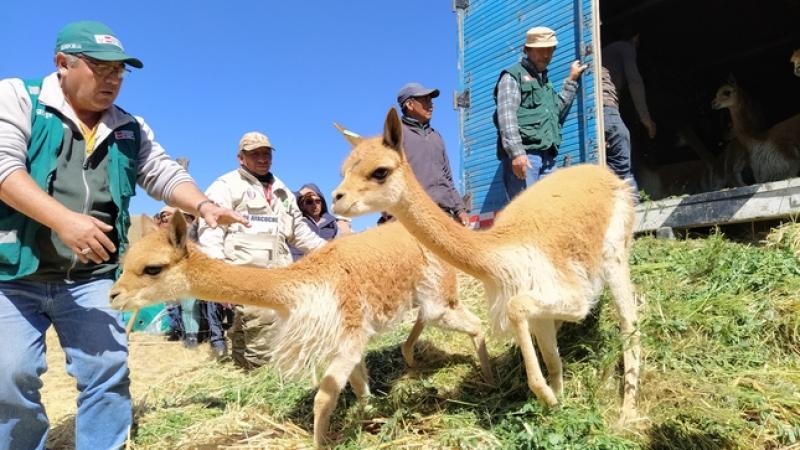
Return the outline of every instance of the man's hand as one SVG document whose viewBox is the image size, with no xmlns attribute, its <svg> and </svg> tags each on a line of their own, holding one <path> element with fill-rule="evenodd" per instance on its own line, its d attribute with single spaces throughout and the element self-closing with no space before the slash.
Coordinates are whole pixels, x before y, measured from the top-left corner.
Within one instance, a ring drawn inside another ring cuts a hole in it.
<svg viewBox="0 0 800 450">
<path fill-rule="evenodd" d="M 527 169 L 533 168 L 526 154 L 515 157 L 512 161 L 512 170 L 515 176 L 522 180 L 526 180 L 526 175 Z"/>
<path fill-rule="evenodd" d="M 575 60 L 570 67 L 570 72 L 568 76 L 569 80 L 577 82 L 583 72 L 587 69 L 588 65 L 584 64 L 581 64 L 579 60 Z"/>
<path fill-rule="evenodd" d="M 648 134 L 649 139 L 654 139 L 656 135 L 657 128 L 655 122 L 653 122 L 650 118 L 646 121 L 641 122 L 646 129 Z"/>
<path fill-rule="evenodd" d="M 466 212 L 467 211 L 459 211 L 457 215 L 459 220 L 465 227 L 469 226 L 469 218 Z"/>
<path fill-rule="evenodd" d="M 110 259 L 110 254 L 115 252 L 116 248 L 111 240 L 107 237 L 105 233 L 112 231 L 113 227 L 91 216 L 70 211 L 53 229 L 61 240 L 76 254 L 81 262 L 85 264 L 89 261 L 99 264 Z"/>
<path fill-rule="evenodd" d="M 230 209 L 221 207 L 213 203 L 209 202 L 202 205 L 198 214 L 202 216 L 205 221 L 213 228 L 222 225 L 226 225 L 234 223 L 241 223 L 248 227 L 250 226 L 249 221 L 238 213 Z"/>
</svg>

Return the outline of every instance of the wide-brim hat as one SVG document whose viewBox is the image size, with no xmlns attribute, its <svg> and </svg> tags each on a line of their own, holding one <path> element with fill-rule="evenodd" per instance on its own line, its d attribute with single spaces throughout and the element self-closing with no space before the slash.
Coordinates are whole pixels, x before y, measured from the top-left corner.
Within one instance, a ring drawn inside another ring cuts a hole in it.
<svg viewBox="0 0 800 450">
<path fill-rule="evenodd" d="M 557 46 L 558 43 L 555 32 L 551 29 L 547 27 L 535 27 L 528 30 L 526 34 L 525 48 L 548 48 Z"/>
<path fill-rule="evenodd" d="M 94 21 L 81 21 L 68 24 L 60 30 L 57 36 L 55 51 L 70 54 L 83 54 L 91 58 L 101 61 L 121 61 L 135 68 L 142 68 L 143 64 L 140 60 L 126 53 L 120 41 L 109 27 L 102 23 Z"/>
</svg>

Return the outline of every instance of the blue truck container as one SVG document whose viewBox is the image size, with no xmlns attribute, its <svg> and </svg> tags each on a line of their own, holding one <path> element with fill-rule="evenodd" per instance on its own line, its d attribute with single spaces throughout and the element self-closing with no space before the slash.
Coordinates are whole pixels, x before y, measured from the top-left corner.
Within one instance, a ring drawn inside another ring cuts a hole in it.
<svg viewBox="0 0 800 450">
<path fill-rule="evenodd" d="M 600 74 L 602 39 L 614 40 L 629 37 L 631 31 L 640 34 L 641 44 L 636 61 L 646 87 L 648 108 L 659 128 L 655 139 L 649 138 L 640 123 L 627 91 L 620 92 L 620 113 L 631 132 L 633 173 L 646 200 L 636 207 L 635 232 L 651 232 L 661 228 L 686 229 L 729 223 L 780 220 L 800 214 L 800 179 L 796 175 L 784 180 L 757 180 L 751 167 L 761 160 L 750 158 L 747 167 L 732 169 L 727 162 L 732 155 L 729 144 L 737 137 L 731 131 L 729 111 L 712 111 L 710 104 L 721 84 L 732 75 L 759 104 L 767 128 L 799 113 L 800 85 L 787 60 L 800 45 L 800 28 L 796 27 L 800 3 L 728 0 L 724 3 L 681 0 L 453 0 L 458 27 L 458 64 L 459 90 L 455 96 L 455 107 L 459 110 L 462 191 L 471 198 L 470 219 L 475 228 L 491 226 L 496 212 L 508 203 L 502 183 L 500 162 L 496 159 L 497 134 L 492 120 L 495 109 L 493 91 L 501 71 L 521 59 L 526 30 L 538 25 L 555 29 L 559 43 L 549 67 L 550 79 L 558 90 L 576 58 L 589 65 L 561 133 L 563 139 L 556 165 L 605 162 Z M 730 174 L 745 180 L 731 183 Z"/>
<path fill-rule="evenodd" d="M 510 0 L 506 1 L 486 0 L 457 0 L 454 4 L 458 22 L 459 56 L 458 67 L 460 88 L 455 99 L 460 119 L 462 190 L 471 197 L 471 220 L 476 227 L 490 225 L 495 213 L 507 203 L 502 183 L 500 164 L 496 157 L 496 130 L 493 124 L 494 102 L 493 91 L 501 71 L 521 59 L 526 30 L 535 26 L 548 26 L 556 31 L 559 43 L 549 68 L 550 78 L 557 90 L 568 73 L 571 62 L 578 59 L 589 65 L 581 80 L 580 87 L 563 128 L 563 141 L 557 160 L 559 166 L 604 160 L 600 149 L 604 148 L 596 107 L 602 104 L 596 94 L 599 90 L 594 76 L 598 72 L 595 62 L 599 34 L 596 0 Z"/>
</svg>

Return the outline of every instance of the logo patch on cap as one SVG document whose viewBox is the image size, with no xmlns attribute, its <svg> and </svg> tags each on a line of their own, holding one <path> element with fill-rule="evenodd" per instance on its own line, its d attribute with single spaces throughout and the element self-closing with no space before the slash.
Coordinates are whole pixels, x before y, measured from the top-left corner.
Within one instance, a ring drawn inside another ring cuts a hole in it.
<svg viewBox="0 0 800 450">
<path fill-rule="evenodd" d="M 66 44 L 62 44 L 59 48 L 59 51 L 81 49 L 82 45 L 79 43 L 64 43 Z"/>
<path fill-rule="evenodd" d="M 99 44 L 108 44 L 113 45 L 123 50 L 124 50 L 120 41 L 115 37 L 111 35 L 94 35 L 95 42 Z"/>
</svg>

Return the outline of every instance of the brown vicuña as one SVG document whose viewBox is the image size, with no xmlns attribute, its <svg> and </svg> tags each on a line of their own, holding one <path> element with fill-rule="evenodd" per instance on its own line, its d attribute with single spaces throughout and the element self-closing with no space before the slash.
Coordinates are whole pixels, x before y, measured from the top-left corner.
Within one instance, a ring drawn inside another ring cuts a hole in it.
<svg viewBox="0 0 800 450">
<path fill-rule="evenodd" d="M 134 309 L 162 301 L 192 297 L 212 301 L 237 303 L 274 309 L 279 315 L 270 344 L 270 360 L 283 374 L 291 376 L 311 371 L 315 376 L 321 368 L 322 376 L 314 402 L 314 437 L 316 446 L 325 443 L 331 413 L 347 380 L 363 405 L 370 394 L 364 358 L 365 349 L 371 337 L 399 320 L 414 306 L 419 306 L 418 318 L 407 340 L 400 349 L 408 366 L 414 366 L 413 347 L 426 323 L 468 334 L 475 345 L 484 376 L 489 382 L 493 381 L 480 320 L 458 302 L 455 270 L 428 252 L 400 224 L 391 224 L 333 241 L 288 267 L 271 269 L 237 266 L 209 258 L 194 243 L 187 242 L 186 223 L 181 213 L 174 215 L 169 229 L 150 232 L 128 250 L 125 256 L 123 273 L 111 290 L 112 307 L 124 310 Z"/>
<path fill-rule="evenodd" d="M 403 153 L 401 124 L 395 110 L 391 109 L 386 117 L 383 136 L 364 139 L 339 127 L 353 147 L 342 168 L 343 180 L 334 193 L 334 212 L 349 216 L 384 210 L 390 212 L 423 244 L 439 257 L 483 282 L 494 328 L 502 332 L 510 329 L 523 355 L 529 388 L 547 405 L 554 405 L 562 388 L 562 364 L 557 350 L 556 335 L 560 321 L 578 322 L 585 318 L 596 302 L 605 282 L 609 284 L 620 320 L 624 349 L 624 396 L 620 418 L 625 422 L 637 416 L 635 403 L 640 367 L 640 348 L 635 303 L 628 262 L 634 220 L 632 194 L 627 184 L 603 167 L 583 165 L 557 170 L 522 193 L 500 212 L 492 228 L 485 231 L 472 231 L 459 225 L 438 208 L 419 185 Z M 550 377 L 549 387 L 542 375 L 531 334 L 535 336 Z"/>
<path fill-rule="evenodd" d="M 734 137 L 746 148 L 749 155 L 749 161 L 755 181 L 759 183 L 783 180 L 792 177 L 798 176 L 800 169 L 800 113 L 776 124 L 767 130 L 763 130 L 754 124 L 752 108 L 752 102 L 747 94 L 734 80 L 730 79 L 721 85 L 712 102 L 712 108 L 716 110 L 728 109 L 731 116 Z"/>
</svg>

